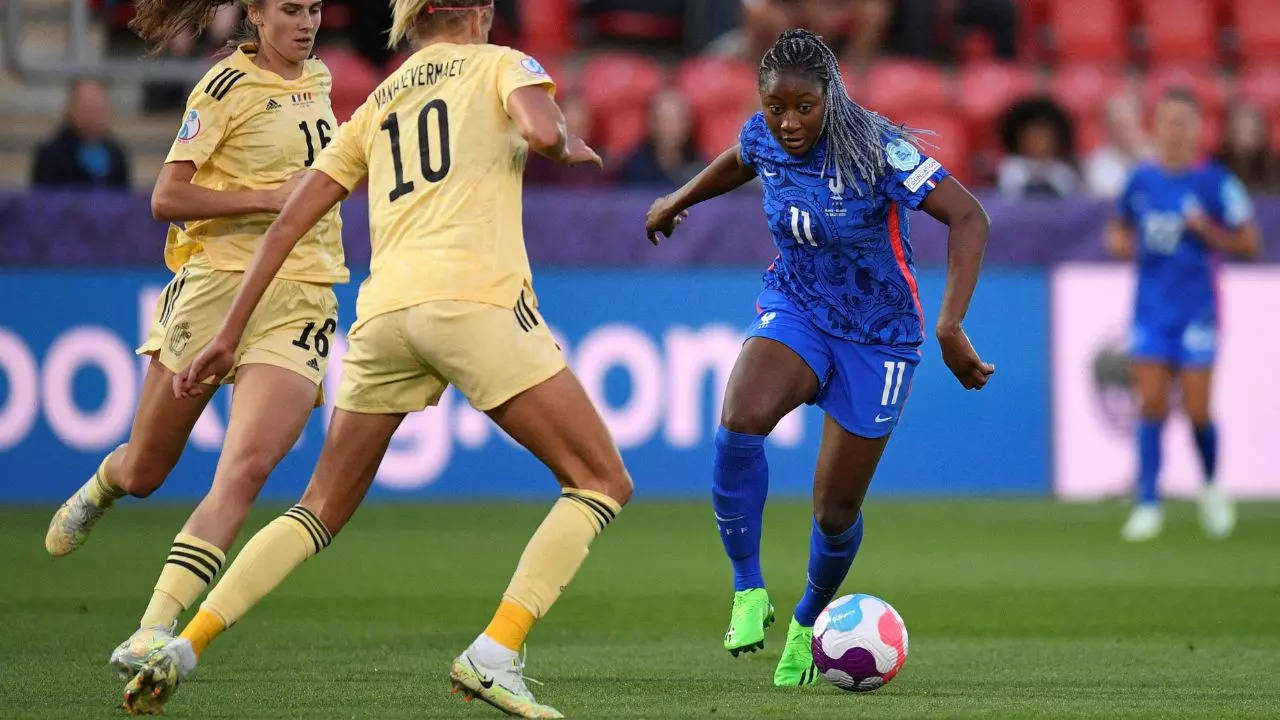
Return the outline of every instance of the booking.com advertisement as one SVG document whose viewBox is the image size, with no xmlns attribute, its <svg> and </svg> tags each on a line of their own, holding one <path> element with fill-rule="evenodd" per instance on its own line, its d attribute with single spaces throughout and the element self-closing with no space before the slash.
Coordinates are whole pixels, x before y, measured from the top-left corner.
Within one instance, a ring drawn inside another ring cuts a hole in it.
<svg viewBox="0 0 1280 720">
<path fill-rule="evenodd" d="M 1055 490 L 1063 498 L 1085 500 L 1132 493 L 1137 466 L 1134 436 L 1137 414 L 1126 359 L 1135 276 L 1130 266 L 1067 263 L 1053 273 Z M 1214 376 L 1212 407 L 1220 438 L 1218 480 L 1234 497 L 1280 498 L 1280 448 L 1275 433 L 1280 424 L 1280 384 L 1274 380 L 1278 338 L 1276 318 L 1280 271 L 1278 267 L 1231 265 L 1220 271 L 1218 353 Z M 1163 461 L 1159 484 L 1165 495 L 1193 496 L 1201 487 L 1200 463 L 1193 443 L 1191 425 L 1179 408 L 1175 389 L 1163 436 Z"/>
<path fill-rule="evenodd" d="M 721 397 L 760 289 L 759 270 L 574 270 L 534 271 L 541 309 L 620 447 L 641 498 L 708 495 L 713 444 Z M 50 502 L 63 500 L 94 471 L 102 455 L 127 439 L 146 361 L 133 354 L 149 323 L 154 300 L 169 277 L 161 271 L 8 271 L 0 273 L 8 306 L 0 331 L 0 453 L 4 468 L 0 501 Z M 986 391 L 965 392 L 943 365 L 936 344 L 928 341 L 902 421 L 876 474 L 872 494 L 1041 494 L 1049 492 L 1048 282 L 1041 270 L 985 270 L 966 326 L 977 347 L 999 369 Z M 451 389 L 438 407 L 407 417 L 393 441 L 372 492 L 379 497 L 543 497 L 555 487 L 551 474 Z M 771 437 L 768 450 L 773 494 L 808 494 L 822 430 L 822 413 L 808 406 L 782 421 Z M 181 462 L 155 497 L 188 500 L 201 496 L 211 480 L 228 417 L 231 391 L 224 387 L 198 423 Z M 321 446 L 331 406 L 317 410 L 294 451 L 277 467 L 263 496 L 287 501 L 301 493 Z M 921 273 L 920 288 L 930 328 L 941 297 L 944 274 L 932 269 Z M 338 288 L 343 332 L 351 324 L 360 271 L 350 284 Z M 339 337 L 331 354 L 327 382 L 332 403 L 346 346 Z"/>
</svg>

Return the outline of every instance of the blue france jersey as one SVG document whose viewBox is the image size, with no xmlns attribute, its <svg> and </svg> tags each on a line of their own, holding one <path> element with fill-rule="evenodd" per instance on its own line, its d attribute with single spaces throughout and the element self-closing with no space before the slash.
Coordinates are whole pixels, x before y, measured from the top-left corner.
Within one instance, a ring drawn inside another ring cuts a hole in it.
<svg viewBox="0 0 1280 720">
<path fill-rule="evenodd" d="M 1214 270 L 1216 254 L 1201 238 L 1186 229 L 1185 217 L 1201 212 L 1216 223 L 1235 230 L 1253 218 L 1252 204 L 1242 184 L 1225 167 L 1209 161 L 1184 171 L 1170 172 L 1154 163 L 1143 164 L 1136 168 L 1118 202 L 1118 213 L 1135 231 L 1138 241 L 1138 287 L 1135 304 L 1135 322 L 1141 325 L 1171 329 L 1197 321 L 1214 321 L 1217 304 Z"/>
<path fill-rule="evenodd" d="M 893 136 L 884 139 L 885 174 L 874 188 L 862 178 L 854 178 L 862 192 L 837 178 L 833 166 L 824 171 L 825 138 L 803 158 L 789 155 L 772 136 L 761 112 L 748 121 L 739 135 L 742 161 L 756 171 L 764 187 L 763 206 L 779 256 L 764 274 L 764 284 L 781 292 L 821 330 L 838 337 L 870 344 L 917 345 L 923 341 L 923 321 L 909 239 L 908 209 L 917 209 L 931 190 L 949 174 L 938 162 L 921 154 L 914 144 Z"/>
</svg>

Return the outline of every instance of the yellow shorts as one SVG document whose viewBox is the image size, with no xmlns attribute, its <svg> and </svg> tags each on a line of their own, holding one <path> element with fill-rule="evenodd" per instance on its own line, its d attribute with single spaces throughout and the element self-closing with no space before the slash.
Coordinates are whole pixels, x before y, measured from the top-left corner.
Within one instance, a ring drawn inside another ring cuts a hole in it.
<svg viewBox="0 0 1280 720">
<path fill-rule="evenodd" d="M 349 348 L 343 359 L 343 374 L 336 407 L 349 411 L 370 414 L 411 413 L 436 404 L 448 385 L 453 383 L 477 410 L 491 410 L 522 392 L 554 376 L 566 366 L 565 359 L 542 318 L 523 297 L 511 310 L 484 303 L 454 300 L 433 301 L 376 316 L 349 333 Z"/>
<path fill-rule="evenodd" d="M 250 319 L 237 352 L 236 367 L 248 364 L 266 364 L 290 370 L 320 385 L 324 375 L 333 334 L 337 327 L 337 301 L 330 285 L 274 279 Z M 152 355 L 168 370 L 179 373 L 217 333 L 241 283 L 243 273 L 213 269 L 205 255 L 197 254 L 182 267 L 158 297 L 147 339 L 136 353 Z M 234 367 L 222 383 L 234 382 Z"/>
</svg>

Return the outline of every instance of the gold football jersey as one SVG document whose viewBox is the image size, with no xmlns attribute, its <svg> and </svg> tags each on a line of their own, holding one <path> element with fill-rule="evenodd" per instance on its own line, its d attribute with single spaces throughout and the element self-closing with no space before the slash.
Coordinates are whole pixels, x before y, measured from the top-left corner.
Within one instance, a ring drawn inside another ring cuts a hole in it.
<svg viewBox="0 0 1280 720">
<path fill-rule="evenodd" d="M 254 64 L 255 45 L 246 44 L 212 67 L 191 92 L 181 127 L 165 162 L 190 161 L 198 168 L 192 182 L 217 191 L 273 189 L 312 164 L 338 128 L 328 99 L 332 80 L 327 68 L 316 58 L 308 59 L 298 80 L 287 80 Z M 175 272 L 195 253 L 203 250 L 216 270 L 244 271 L 262 235 L 277 215 L 273 212 L 187 221 L 184 229 L 172 224 L 165 250 L 166 263 Z M 348 281 L 341 240 L 341 220 L 336 205 L 295 246 L 277 276 L 285 279 L 330 284 Z"/>
<path fill-rule="evenodd" d="M 487 44 L 432 43 L 416 52 L 376 88 L 313 165 L 350 191 L 367 175 L 370 209 L 371 275 L 360 288 L 356 326 L 377 315 L 434 300 L 467 300 L 511 308 L 532 280 L 522 232 L 522 176 L 528 147 L 505 110 L 512 91 L 537 84 L 554 93 L 554 82 L 536 60 L 513 49 Z"/>
</svg>

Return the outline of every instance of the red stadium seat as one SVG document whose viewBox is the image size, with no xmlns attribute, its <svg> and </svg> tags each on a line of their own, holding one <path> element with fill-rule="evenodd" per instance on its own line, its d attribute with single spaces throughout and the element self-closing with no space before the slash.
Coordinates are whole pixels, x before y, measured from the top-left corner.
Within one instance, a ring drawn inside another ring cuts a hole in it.
<svg viewBox="0 0 1280 720">
<path fill-rule="evenodd" d="M 1015 101 L 1035 92 L 1036 81 L 1033 71 L 1022 65 L 996 63 L 988 63 L 962 68 L 957 81 L 957 103 L 964 117 L 976 128 L 989 125 Z"/>
<path fill-rule="evenodd" d="M 1146 74 L 1143 96 L 1146 105 L 1152 108 L 1163 91 L 1173 87 L 1184 87 L 1192 91 L 1204 108 L 1207 115 L 1215 116 L 1220 114 L 1226 103 L 1226 91 L 1222 81 L 1211 68 L 1194 66 L 1175 66 L 1160 67 Z"/>
<path fill-rule="evenodd" d="M 575 0 L 518 0 L 524 47 L 531 53 L 544 55 L 548 57 L 572 50 L 575 46 L 573 31 L 575 20 Z M 540 58 L 545 62 L 547 57 Z"/>
<path fill-rule="evenodd" d="M 1122 4 L 1116 0 L 1050 0 L 1048 17 L 1057 57 L 1060 61 L 1095 61 L 1118 62 L 1126 59 L 1128 47 L 1126 21 Z"/>
<path fill-rule="evenodd" d="M 355 110 L 362 104 L 381 81 L 383 77 L 365 58 L 352 50 L 342 46 L 320 48 L 316 53 L 329 69 L 333 77 L 333 86 L 331 90 L 331 98 L 334 114 L 339 122 L 346 122 Z"/>
<path fill-rule="evenodd" d="M 665 71 L 657 62 L 643 55 L 624 53 L 601 53 L 590 58 L 583 67 L 579 77 L 581 94 L 591 109 L 593 120 L 605 150 L 614 158 L 621 158 L 642 141 L 646 134 L 650 100 L 665 84 Z"/>
<path fill-rule="evenodd" d="M 746 120 L 751 115 L 747 112 L 736 113 L 727 111 L 708 114 L 700 119 L 696 127 L 696 143 L 698 151 L 708 162 L 738 142 L 739 135 Z"/>
<path fill-rule="evenodd" d="M 1280 112 L 1280 61 L 1272 65 L 1255 65 L 1244 68 L 1241 72 L 1238 80 L 1239 92 L 1243 97 L 1256 104 L 1269 116 L 1273 116 Z"/>
<path fill-rule="evenodd" d="M 681 64 L 675 73 L 675 84 L 699 116 L 728 108 L 738 109 L 748 103 L 755 103 L 758 97 L 756 69 L 744 62 L 718 57 L 696 57 Z"/>
<path fill-rule="evenodd" d="M 1055 100 L 1075 115 L 1077 119 L 1100 116 L 1103 106 L 1108 99 L 1124 91 L 1128 85 L 1128 81 L 1123 71 L 1117 67 L 1111 66 L 1078 63 L 1060 67 L 1054 72 L 1050 80 L 1050 93 Z"/>
<path fill-rule="evenodd" d="M 643 143 L 648 134 L 649 112 L 647 108 L 639 109 L 617 109 L 604 117 L 596 116 L 593 135 L 600 140 L 598 149 L 609 163 L 615 166 L 622 162 L 636 148 Z"/>
<path fill-rule="evenodd" d="M 867 107 L 888 117 L 895 118 L 911 111 L 941 110 L 949 106 L 951 99 L 950 85 L 945 74 L 935 64 L 912 61 L 888 60 L 876 63 L 866 74 L 857 100 Z"/>
<path fill-rule="evenodd" d="M 1275 0 L 1234 0 L 1233 20 L 1238 33 L 1240 56 L 1244 62 L 1276 63 L 1280 61 L 1280 4 Z"/>
<path fill-rule="evenodd" d="M 1217 29 L 1214 10 L 1211 0 L 1141 0 L 1139 7 L 1141 19 L 1145 33 L 1146 54 L 1149 62 L 1155 63 L 1174 62 L 1209 62 L 1216 59 L 1218 47 Z"/>
<path fill-rule="evenodd" d="M 907 111 L 894 120 L 913 128 L 932 131 L 934 135 L 921 135 L 924 141 L 937 147 L 923 147 L 926 154 L 934 158 L 963 182 L 967 182 L 971 178 L 970 157 L 971 152 L 968 128 L 965 123 L 953 114 L 940 110 Z"/>
</svg>

